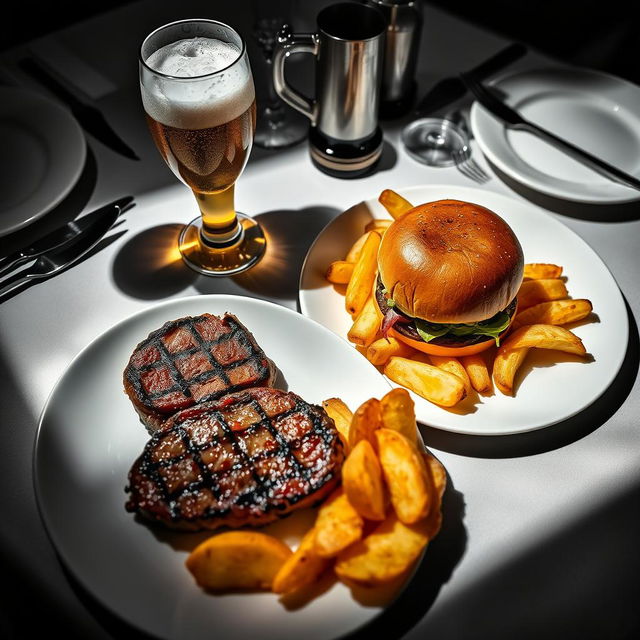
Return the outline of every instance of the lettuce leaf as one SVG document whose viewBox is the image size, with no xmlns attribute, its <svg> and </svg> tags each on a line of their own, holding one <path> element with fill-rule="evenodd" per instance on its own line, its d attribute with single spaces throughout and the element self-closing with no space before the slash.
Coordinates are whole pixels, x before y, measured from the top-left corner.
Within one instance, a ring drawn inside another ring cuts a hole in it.
<svg viewBox="0 0 640 640">
<path fill-rule="evenodd" d="M 444 324 L 430 323 L 426 321 L 418 319 L 414 319 L 415 325 L 418 333 L 425 342 L 429 342 L 435 338 L 447 335 L 451 335 L 459 337 L 470 335 L 482 335 L 494 338 L 497 347 L 500 344 L 499 335 L 509 326 L 510 316 L 504 312 L 500 312 L 488 320 L 476 323 L 454 324 Z"/>
</svg>

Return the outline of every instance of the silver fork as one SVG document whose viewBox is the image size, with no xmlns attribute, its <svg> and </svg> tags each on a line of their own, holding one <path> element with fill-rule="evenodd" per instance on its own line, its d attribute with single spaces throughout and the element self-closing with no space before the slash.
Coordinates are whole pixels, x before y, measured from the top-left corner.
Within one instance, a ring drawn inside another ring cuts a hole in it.
<svg viewBox="0 0 640 640">
<path fill-rule="evenodd" d="M 474 159 L 470 157 L 470 150 L 467 146 L 463 148 L 453 152 L 453 159 L 458 170 L 466 177 L 480 184 L 484 184 L 490 180 L 490 177 Z"/>
</svg>

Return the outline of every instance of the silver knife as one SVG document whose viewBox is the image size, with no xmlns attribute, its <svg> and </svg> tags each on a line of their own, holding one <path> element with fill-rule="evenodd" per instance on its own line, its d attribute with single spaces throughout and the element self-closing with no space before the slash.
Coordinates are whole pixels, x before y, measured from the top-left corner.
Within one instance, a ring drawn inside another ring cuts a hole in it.
<svg viewBox="0 0 640 640">
<path fill-rule="evenodd" d="M 0 298 L 10 292 L 26 283 L 50 278 L 74 264 L 99 243 L 119 217 L 120 211 L 116 208 L 112 208 L 110 212 L 103 215 L 90 227 L 83 233 L 76 236 L 73 241 L 39 256 L 34 263 L 9 279 L 7 283 L 0 289 Z"/>
<path fill-rule="evenodd" d="M 485 87 L 472 74 L 462 73 L 461 77 L 470 91 L 482 106 L 505 123 L 508 128 L 530 132 L 564 152 L 571 157 L 611 180 L 629 187 L 640 190 L 640 179 L 633 176 L 563 139 L 543 128 L 527 120 Z"/>
<path fill-rule="evenodd" d="M 133 202 L 133 197 L 129 196 L 117 200 L 66 224 L 52 231 L 30 245 L 5 257 L 0 257 L 0 276 L 5 275 L 20 265 L 49 251 L 56 250 L 74 242 L 77 237 L 85 232 L 95 225 L 99 225 L 102 219 L 115 211 L 119 215 L 129 208 Z"/>
</svg>

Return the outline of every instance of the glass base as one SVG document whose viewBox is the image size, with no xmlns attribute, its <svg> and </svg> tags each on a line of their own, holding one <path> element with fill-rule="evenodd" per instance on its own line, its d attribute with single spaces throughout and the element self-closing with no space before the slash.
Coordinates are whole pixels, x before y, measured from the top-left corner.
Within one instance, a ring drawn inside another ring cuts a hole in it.
<svg viewBox="0 0 640 640">
<path fill-rule="evenodd" d="M 266 239 L 260 225 L 253 219 L 241 213 L 237 213 L 238 220 L 242 228 L 243 232 L 237 243 L 229 247 L 217 248 L 206 243 L 201 239 L 202 218 L 198 217 L 185 226 L 180 235 L 179 242 L 179 249 L 185 263 L 193 270 L 203 275 L 212 276 L 226 276 L 238 274 L 254 266 L 263 257 L 266 247 Z"/>
<path fill-rule="evenodd" d="M 286 148 L 299 143 L 307 137 L 309 129 L 309 120 L 301 114 L 282 103 L 275 108 L 267 107 L 258 114 L 256 131 L 254 137 L 254 144 L 259 147 L 269 149 Z"/>
<path fill-rule="evenodd" d="M 465 153 L 468 148 L 468 140 L 463 131 L 452 122 L 446 119 L 434 118 L 423 118 L 415 121 L 406 126 L 402 133 L 402 141 L 407 151 L 413 158 L 426 165 L 437 167 L 448 167 L 456 165 L 456 154 Z"/>
</svg>

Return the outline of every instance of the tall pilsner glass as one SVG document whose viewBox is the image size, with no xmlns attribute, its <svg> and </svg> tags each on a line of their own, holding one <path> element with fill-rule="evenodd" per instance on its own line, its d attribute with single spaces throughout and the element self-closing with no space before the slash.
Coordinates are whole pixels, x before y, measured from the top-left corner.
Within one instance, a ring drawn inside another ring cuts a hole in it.
<svg viewBox="0 0 640 640">
<path fill-rule="evenodd" d="M 201 215 L 186 226 L 180 235 L 180 251 L 184 260 L 191 268 L 205 275 L 230 275 L 246 270 L 257 262 L 265 251 L 266 241 L 260 226 L 251 218 L 234 210 L 234 185 L 245 166 L 252 146 L 256 120 L 255 93 L 252 75 L 244 41 L 234 29 L 218 21 L 198 19 L 174 22 L 159 28 L 146 37 L 141 47 L 139 68 L 142 100 L 153 139 L 167 164 L 178 178 L 191 188 L 197 200 Z"/>
</svg>

